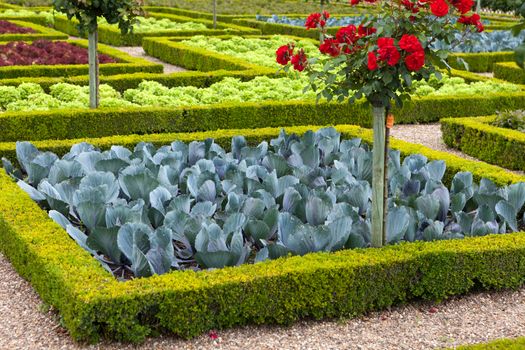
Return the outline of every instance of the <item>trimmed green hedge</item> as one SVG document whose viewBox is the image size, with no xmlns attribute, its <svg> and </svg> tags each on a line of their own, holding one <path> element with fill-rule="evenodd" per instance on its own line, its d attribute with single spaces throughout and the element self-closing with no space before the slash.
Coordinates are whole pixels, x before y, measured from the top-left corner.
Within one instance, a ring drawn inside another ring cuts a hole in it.
<svg viewBox="0 0 525 350">
<path fill-rule="evenodd" d="M 525 349 L 525 336 L 520 338 L 512 339 L 502 339 L 487 343 L 481 344 L 468 345 L 460 346 L 453 349 L 455 350 L 520 350 Z"/>
<path fill-rule="evenodd" d="M 213 130 L 224 128 L 268 127 L 320 124 L 333 124 L 344 123 L 365 126 L 371 126 L 371 114 L 369 108 L 364 103 L 350 104 L 343 104 L 309 101 L 267 101 L 254 103 L 230 103 L 201 106 L 170 108 L 141 107 L 127 108 L 102 108 L 95 110 L 88 109 L 0 113 L 0 141 L 60 139 L 117 135 L 153 133 L 178 131 L 187 132 Z M 499 94 L 483 96 L 459 97 L 446 96 L 414 99 L 406 103 L 402 110 L 393 109 L 397 123 L 422 123 L 435 122 L 444 117 L 454 117 L 474 115 L 487 115 L 506 108 L 511 109 L 525 108 L 525 93 Z"/>
<path fill-rule="evenodd" d="M 503 62 L 494 64 L 494 77 L 516 83 L 521 84 L 525 84 L 525 71 L 521 68 L 514 62 Z"/>
<path fill-rule="evenodd" d="M 51 24 L 47 22 L 46 17 L 34 15 L 36 16 L 7 16 L 0 12 L 0 20 L 17 21 L 21 21 L 33 23 L 38 24 L 43 26 L 47 26 Z"/>
<path fill-rule="evenodd" d="M 147 6 L 143 8 L 149 13 L 157 13 L 177 15 L 199 19 L 213 20 L 213 13 L 195 11 L 191 10 L 187 10 L 174 7 L 151 6 Z M 232 23 L 234 19 L 239 18 L 252 18 L 256 15 L 246 14 L 248 15 L 231 15 L 217 14 L 217 21 L 222 22 L 228 23 Z"/>
<path fill-rule="evenodd" d="M 163 66 L 160 64 L 153 63 L 144 59 L 131 56 L 114 48 L 104 45 L 99 45 L 98 53 L 108 55 L 118 60 L 118 63 L 100 64 L 100 71 L 101 75 L 110 75 L 139 72 L 150 73 L 163 73 Z M 88 74 L 88 64 L 83 65 L 43 65 L 21 66 L 8 66 L 0 67 L 0 77 L 4 79 L 26 77 L 68 77 Z M 67 40 L 69 43 L 87 48 L 88 44 L 86 40 Z"/>
<path fill-rule="evenodd" d="M 300 257 L 289 257 L 251 265 L 204 271 L 175 271 L 164 275 L 118 282 L 81 248 L 5 174 L 0 172 L 0 248 L 21 275 L 29 281 L 44 301 L 57 308 L 72 337 L 78 340 L 97 341 L 102 337 L 137 342 L 160 332 L 170 332 L 183 337 L 192 337 L 211 329 L 219 329 L 248 324 L 288 324 L 301 318 L 320 318 L 358 315 L 417 298 L 441 300 L 453 295 L 462 294 L 478 286 L 488 289 L 516 288 L 525 281 L 525 235 L 521 233 L 444 241 L 407 243 L 376 249 L 347 250 L 334 253 L 315 253 Z M 432 159 L 446 159 L 449 170 L 472 171 L 481 177 L 495 167 L 462 159 L 449 154 L 402 142 L 393 142 L 392 146 L 406 152 L 418 151 Z M 222 139 L 239 133 L 255 139 L 276 137 L 280 129 L 238 130 L 192 135 L 177 135 L 179 139 L 186 141 L 211 137 Z M 372 132 L 352 126 L 339 126 L 344 138 L 361 137 L 370 143 Z M 501 171 L 498 183 L 521 181 L 525 178 Z M 304 133 L 304 128 L 289 128 L 288 132 Z"/>
<path fill-rule="evenodd" d="M 20 34 L 0 34 L 0 42 L 17 41 L 30 41 L 42 39 L 51 40 L 68 39 L 68 35 L 47 27 L 34 23 L 17 20 L 9 20 L 9 22 L 22 27 L 32 28 L 36 33 Z"/>
<path fill-rule="evenodd" d="M 457 61 L 457 58 L 461 58 L 467 63 L 469 67 L 469 71 L 474 72 L 492 72 L 495 63 L 501 62 L 514 61 L 514 52 L 508 51 L 510 52 L 499 52 L 477 53 L 454 53 L 450 55 L 447 61 L 449 65 L 453 68 L 457 69 L 464 70 L 465 68 L 461 63 Z"/>
<path fill-rule="evenodd" d="M 167 18 L 176 22 L 191 22 L 202 23 L 209 28 L 205 30 L 177 30 L 142 33 L 133 33 L 122 35 L 119 29 L 114 25 L 109 25 L 105 24 L 99 26 L 99 41 L 114 46 L 141 46 L 144 38 L 153 37 L 188 36 L 201 35 L 205 35 L 210 36 L 223 35 L 227 33 L 240 35 L 245 34 L 250 34 L 255 35 L 260 34 L 260 31 L 245 27 L 229 24 L 217 23 L 217 29 L 213 29 L 213 23 L 208 20 L 190 18 L 168 14 L 156 13 L 150 12 L 147 16 L 157 18 Z M 69 20 L 65 17 L 60 16 L 55 18 L 54 27 L 58 30 L 73 35 L 86 37 L 86 35 L 79 33 L 76 20 Z"/>
<path fill-rule="evenodd" d="M 498 165 L 509 169 L 525 171 L 525 133 L 519 131 L 493 126 L 489 124 L 494 121 L 496 117 L 469 118 L 447 118 L 440 121 L 443 134 L 443 140 L 449 146 L 460 150 L 469 155 L 489 163 Z"/>
</svg>

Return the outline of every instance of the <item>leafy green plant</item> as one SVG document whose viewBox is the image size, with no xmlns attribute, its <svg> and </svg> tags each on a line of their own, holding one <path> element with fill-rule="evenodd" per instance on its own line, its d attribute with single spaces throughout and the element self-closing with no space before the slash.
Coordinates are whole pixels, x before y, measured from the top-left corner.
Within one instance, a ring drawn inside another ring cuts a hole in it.
<svg viewBox="0 0 525 350">
<path fill-rule="evenodd" d="M 497 113 L 497 117 L 492 123 L 494 126 L 506 128 L 520 131 L 525 133 L 525 110 L 518 110 L 514 111 L 506 111 Z"/>
<path fill-rule="evenodd" d="M 165 273 L 174 268 L 218 268 L 290 255 L 303 255 L 312 252 L 371 246 L 371 213 L 372 151 L 359 139 L 345 140 L 331 127 L 299 136 L 282 132 L 278 138 L 251 147 L 241 135 L 232 139 L 230 153 L 210 140 L 186 144 L 179 141 L 157 149 L 152 144 L 140 143 L 132 150 L 117 146 L 103 152 L 86 143 L 77 144 L 61 159 L 49 152 L 41 152 L 28 142 L 18 142 L 16 151 L 21 170 L 16 170 L 7 159 L 2 159 L 4 168 L 33 199 L 49 210 L 50 217 L 63 227 L 76 242 L 93 255 L 109 270 L 121 277 L 140 277 Z M 525 182 L 501 188 L 486 179 L 475 185 L 471 173 L 462 172 L 455 175 L 449 189 L 442 182 L 446 167 L 443 161 L 428 162 L 423 155 L 411 155 L 402 160 L 397 150 L 389 154 L 387 243 L 393 244 L 402 241 L 447 239 L 516 231 L 523 226 L 523 218 L 519 214 L 525 202 Z"/>
<path fill-rule="evenodd" d="M 159 19 L 152 17 L 136 17 L 137 23 L 133 27 L 133 31 L 136 33 L 151 33 L 169 31 L 191 31 L 206 30 L 207 28 L 204 24 L 200 23 L 190 22 L 175 22 L 171 20 L 165 18 Z M 101 17 L 98 21 L 98 25 L 108 24 L 106 20 Z"/>
<path fill-rule="evenodd" d="M 311 91 L 303 92 L 306 82 L 304 78 L 295 79 L 283 78 L 258 77 L 246 82 L 233 78 L 227 78 L 206 88 L 199 88 L 188 86 L 169 88 L 157 82 L 151 81 L 142 81 L 136 89 L 128 89 L 121 94 L 110 86 L 105 84 L 100 85 L 100 107 L 129 107 L 152 106 L 174 107 L 202 105 L 210 105 L 220 103 L 236 103 L 268 101 L 315 100 L 315 93 Z M 50 86 L 50 92 L 46 93 L 38 84 L 27 83 L 17 86 L 0 86 L 0 112 L 48 110 L 73 108 L 77 109 L 89 108 L 89 87 L 81 86 L 64 83 L 60 83 Z M 464 79 L 457 77 L 449 77 L 445 75 L 439 82 L 435 77 L 427 82 L 415 82 L 413 95 L 418 97 L 429 96 L 457 96 L 488 95 L 498 93 L 522 91 L 519 86 L 511 83 L 503 83 L 491 80 L 467 84 Z"/>
</svg>

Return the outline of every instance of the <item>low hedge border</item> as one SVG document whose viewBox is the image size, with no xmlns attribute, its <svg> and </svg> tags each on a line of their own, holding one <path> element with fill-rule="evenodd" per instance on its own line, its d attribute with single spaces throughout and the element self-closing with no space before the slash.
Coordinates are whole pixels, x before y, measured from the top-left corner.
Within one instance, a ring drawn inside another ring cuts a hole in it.
<svg viewBox="0 0 525 350">
<path fill-rule="evenodd" d="M 17 41 L 30 41 L 42 39 L 50 40 L 69 39 L 68 35 L 65 34 L 48 27 L 34 23 L 17 20 L 8 20 L 12 23 L 19 26 L 33 29 L 36 33 L 20 34 L 0 34 L 0 42 Z"/>
<path fill-rule="evenodd" d="M 0 248 L 21 275 L 30 281 L 43 300 L 59 310 L 63 323 L 74 339 L 95 342 L 102 337 L 125 341 L 138 342 L 149 336 L 165 332 L 188 338 L 212 329 L 219 329 L 248 324 L 287 324 L 302 318 L 326 318 L 354 316 L 418 298 L 438 300 L 467 292 L 476 286 L 488 289 L 518 288 L 525 280 L 525 234 L 519 233 L 444 241 L 407 243 L 376 249 L 347 250 L 334 253 L 315 253 L 300 257 L 289 257 L 257 264 L 207 271 L 175 271 L 164 275 L 118 282 L 81 248 L 4 173 L 0 174 Z M 459 170 L 480 172 L 484 166 L 443 152 L 431 151 L 422 146 L 401 143 L 391 145 L 404 151 L 418 150 L 424 154 L 430 153 L 458 165 Z M 228 134 L 246 134 L 248 138 L 275 137 L 280 129 L 240 130 L 181 136 L 186 141 L 212 137 L 224 138 Z M 352 126 L 339 126 L 344 138 L 359 136 L 371 141 L 371 131 Z M 524 178 L 502 172 L 500 182 L 525 180 Z M 306 128 L 289 128 L 288 132 L 303 133 Z"/>
<path fill-rule="evenodd" d="M 334 124 L 343 123 L 359 125 L 367 127 L 371 126 L 371 114 L 368 106 L 364 103 L 344 104 L 309 101 L 267 101 L 254 103 L 230 103 L 202 106 L 170 108 L 149 107 L 89 109 L 0 113 L 0 141 L 60 139 L 68 139 L 84 137 L 98 137 L 116 135 L 174 132 L 187 132 L 213 130 L 225 128 L 264 127 L 290 126 L 316 124 Z M 493 114 L 496 110 L 525 108 L 525 93 L 499 94 L 482 96 L 458 97 L 447 96 L 419 98 L 406 102 L 402 110 L 393 109 L 397 123 L 422 123 L 435 122 L 444 117 L 452 117 Z"/>
<path fill-rule="evenodd" d="M 213 23 L 208 20 L 185 17 L 167 14 L 151 13 L 147 16 L 161 19 L 167 18 L 176 22 L 191 22 L 202 23 L 209 28 L 205 30 L 178 30 L 142 33 L 133 33 L 122 35 L 119 29 L 113 25 L 100 25 L 98 33 L 100 42 L 115 46 L 141 46 L 144 38 L 153 37 L 189 36 L 200 35 L 205 35 L 209 36 L 222 35 L 226 33 L 236 34 L 240 35 L 245 34 L 260 34 L 260 31 L 245 27 L 229 24 L 221 23 L 217 23 L 217 29 L 213 29 Z M 85 37 L 87 35 L 79 33 L 76 20 L 69 20 L 65 17 L 57 16 L 54 22 L 54 28 L 71 35 L 81 36 Z"/>
<path fill-rule="evenodd" d="M 33 23 L 37 24 L 48 27 L 46 26 L 48 26 L 52 24 L 47 21 L 46 17 L 42 16 L 34 15 L 36 16 L 10 16 L 3 14 L 5 13 L 0 12 L 0 20 L 15 21 L 21 21 Z"/>
<path fill-rule="evenodd" d="M 143 7 L 148 13 L 150 12 L 170 14 L 204 19 L 213 20 L 213 14 L 208 12 L 203 12 L 172 7 L 150 6 Z M 221 22 L 232 23 L 236 19 L 254 19 L 257 14 L 241 14 L 235 15 L 217 14 L 217 20 Z M 357 15 L 361 13 L 370 13 L 370 7 L 353 6 L 348 8 L 348 13 L 331 13 L 331 17 L 336 17 Z M 297 17 L 308 17 L 310 13 L 290 13 L 286 14 L 281 14 L 278 16 Z"/>
<path fill-rule="evenodd" d="M 520 350 L 525 348 L 525 337 L 519 337 L 521 338 L 509 339 L 501 339 L 486 343 L 459 346 L 448 350 Z"/>
<path fill-rule="evenodd" d="M 99 53 L 108 55 L 120 61 L 118 63 L 100 64 L 100 73 L 103 75 L 110 75 L 139 72 L 150 73 L 163 73 L 163 67 L 161 64 L 153 63 L 144 59 L 133 57 L 121 51 L 106 45 L 99 45 Z M 88 74 L 88 64 L 83 65 L 43 65 L 21 66 L 8 66 L 0 67 L 0 75 L 3 79 L 27 77 L 68 77 Z M 86 40 L 67 40 L 69 43 L 87 48 L 88 44 Z"/>
<path fill-rule="evenodd" d="M 494 77 L 515 83 L 521 84 L 525 84 L 525 70 L 521 69 L 515 62 L 502 62 L 494 64 Z"/>
<path fill-rule="evenodd" d="M 457 61 L 458 58 L 463 59 L 468 65 L 469 71 L 474 72 L 492 72 L 494 68 L 494 64 L 501 62 L 506 62 L 514 60 L 514 52 L 510 51 L 508 52 L 497 52 L 475 53 L 454 53 L 450 55 L 447 61 L 449 65 L 453 68 L 461 70 L 465 70 L 465 67 L 461 63 Z"/>
<path fill-rule="evenodd" d="M 510 169 L 525 171 L 525 133 L 515 130 L 493 126 L 489 124 L 495 120 L 495 116 L 488 117 L 468 118 L 448 118 L 440 120 L 444 142 L 449 146 L 458 149 L 467 154 L 483 161 Z"/>
</svg>

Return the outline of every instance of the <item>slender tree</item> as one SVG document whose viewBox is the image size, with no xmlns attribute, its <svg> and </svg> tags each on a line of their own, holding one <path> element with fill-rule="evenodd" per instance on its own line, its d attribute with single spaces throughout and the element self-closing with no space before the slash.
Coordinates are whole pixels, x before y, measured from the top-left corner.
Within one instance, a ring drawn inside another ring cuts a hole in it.
<svg viewBox="0 0 525 350">
<path fill-rule="evenodd" d="M 99 17 L 104 17 L 109 24 L 118 24 L 123 35 L 132 30 L 134 24 L 136 24 L 136 17 L 143 14 L 142 7 L 142 0 L 53 0 L 53 5 L 56 11 L 66 14 L 69 20 L 74 18 L 79 21 L 78 28 L 81 34 L 87 32 L 88 38 L 89 76 L 90 98 L 90 108 L 97 108 L 99 105 L 99 71 L 98 48 L 98 25 L 97 21 Z"/>
</svg>

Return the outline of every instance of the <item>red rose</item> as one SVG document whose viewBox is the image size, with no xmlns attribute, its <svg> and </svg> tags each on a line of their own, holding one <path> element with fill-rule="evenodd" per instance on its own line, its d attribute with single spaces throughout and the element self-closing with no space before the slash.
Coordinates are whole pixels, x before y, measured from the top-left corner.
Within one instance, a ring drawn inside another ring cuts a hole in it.
<svg viewBox="0 0 525 350">
<path fill-rule="evenodd" d="M 422 51 L 423 49 L 421 44 L 418 39 L 415 35 L 410 35 L 404 34 L 401 38 L 399 42 L 399 47 L 404 50 L 411 53 L 413 52 Z"/>
<path fill-rule="evenodd" d="M 479 22 L 476 22 L 475 26 L 476 26 L 478 32 L 483 32 L 484 30 L 484 26 L 481 21 L 477 21 Z"/>
<path fill-rule="evenodd" d="M 307 58 L 305 54 L 303 49 L 300 49 L 299 52 L 291 57 L 291 62 L 295 70 L 302 72 L 306 67 L 308 62 L 307 63 Z"/>
<path fill-rule="evenodd" d="M 417 13 L 419 12 L 419 8 L 417 0 L 416 3 L 412 2 L 412 0 L 402 0 L 401 3 L 406 9 L 411 11 L 413 13 Z"/>
<path fill-rule="evenodd" d="M 340 28 L 337 32 L 336 34 L 336 38 L 340 43 L 353 44 L 358 38 L 357 28 L 353 25 L 348 25 L 348 26 Z"/>
<path fill-rule="evenodd" d="M 449 11 L 449 7 L 447 4 L 444 0 L 434 0 L 431 4 L 430 8 L 432 13 L 436 16 L 438 17 L 442 17 L 447 15 Z"/>
<path fill-rule="evenodd" d="M 452 0 L 451 3 L 461 14 L 465 14 L 469 12 L 472 8 L 474 5 L 474 0 Z"/>
<path fill-rule="evenodd" d="M 393 66 L 397 64 L 400 58 L 400 54 L 394 44 L 394 38 L 379 38 L 377 43 L 379 48 L 378 51 L 379 56 L 379 60 L 383 61 L 387 61 L 388 65 Z"/>
<path fill-rule="evenodd" d="M 364 27 L 364 26 L 360 24 L 358 27 L 358 34 L 361 38 L 362 37 L 368 36 L 373 34 L 377 32 L 376 28 L 372 27 Z"/>
<path fill-rule="evenodd" d="M 325 18 L 326 20 L 329 16 L 328 12 L 324 11 L 323 14 L 319 13 L 314 13 L 312 14 L 306 19 L 305 26 L 307 30 L 312 29 L 316 29 L 319 25 L 321 28 L 325 26 L 326 23 Z"/>
<path fill-rule="evenodd" d="M 350 0 L 350 3 L 352 6 L 357 5 L 360 3 L 360 0 Z"/>
<path fill-rule="evenodd" d="M 319 49 L 321 53 L 331 55 L 329 56 L 335 57 L 339 55 L 341 50 L 340 47 L 340 43 L 336 40 L 332 38 L 326 38 L 322 44 L 320 45 Z"/>
<path fill-rule="evenodd" d="M 293 54 L 294 47 L 293 44 L 289 44 L 279 47 L 276 51 L 276 62 L 282 65 L 287 65 L 290 61 L 291 57 Z"/>
<path fill-rule="evenodd" d="M 478 32 L 482 32 L 484 29 L 480 16 L 475 13 L 470 16 L 466 16 L 462 15 L 458 20 L 459 23 L 461 23 L 465 25 L 473 25 L 477 27 Z"/>
<path fill-rule="evenodd" d="M 368 55 L 368 60 L 367 65 L 369 70 L 372 71 L 378 69 L 377 58 L 376 53 L 374 52 L 369 52 Z"/>
<path fill-rule="evenodd" d="M 418 71 L 424 66 L 425 60 L 425 54 L 423 50 L 422 50 L 410 54 L 410 55 L 406 56 L 405 60 L 405 64 L 409 71 Z"/>
</svg>

